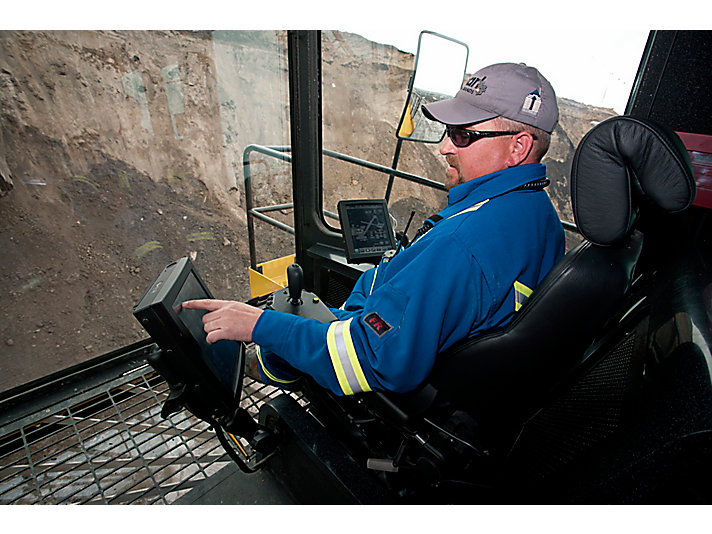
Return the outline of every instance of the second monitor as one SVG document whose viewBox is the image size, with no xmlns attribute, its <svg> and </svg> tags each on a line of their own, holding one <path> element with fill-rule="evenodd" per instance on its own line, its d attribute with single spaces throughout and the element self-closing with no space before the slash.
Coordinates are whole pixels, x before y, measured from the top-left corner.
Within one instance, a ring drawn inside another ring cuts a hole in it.
<svg viewBox="0 0 712 534">
<path fill-rule="evenodd" d="M 385 252 L 396 248 L 396 242 L 387 205 L 385 199 L 368 199 L 366 200 L 343 200 L 338 203 L 338 212 L 345 241 L 347 258 L 350 263 L 377 263 Z"/>
</svg>

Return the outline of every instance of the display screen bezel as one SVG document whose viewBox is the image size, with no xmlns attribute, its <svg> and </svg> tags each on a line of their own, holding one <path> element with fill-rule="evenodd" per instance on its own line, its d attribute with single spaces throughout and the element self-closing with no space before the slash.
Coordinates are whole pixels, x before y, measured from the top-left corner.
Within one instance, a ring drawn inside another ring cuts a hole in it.
<svg viewBox="0 0 712 534">
<path fill-rule="evenodd" d="M 386 199 L 362 199 L 360 200 L 343 200 L 338 203 L 338 209 L 340 221 L 346 247 L 347 260 L 351 263 L 356 263 L 377 262 L 387 250 L 396 249 L 396 243 Z M 388 243 L 377 250 L 364 250 L 358 246 L 353 235 L 354 223 L 351 216 L 351 210 L 354 208 L 376 210 L 385 226 L 386 234 L 388 238 Z"/>
<path fill-rule="evenodd" d="M 222 398 L 232 405 L 239 400 L 241 393 L 242 372 L 244 364 L 244 344 L 235 341 L 223 340 L 211 345 L 207 344 L 202 323 L 203 310 L 183 310 L 181 304 L 186 300 L 214 298 L 187 256 L 168 265 L 149 288 L 134 309 L 134 314 L 164 353 L 164 362 L 183 383 L 197 384 L 210 389 L 222 391 Z M 216 353 L 222 357 L 223 365 L 215 363 Z M 233 356 L 235 361 L 225 366 L 225 360 Z M 186 312 L 190 320 L 184 320 Z"/>
</svg>

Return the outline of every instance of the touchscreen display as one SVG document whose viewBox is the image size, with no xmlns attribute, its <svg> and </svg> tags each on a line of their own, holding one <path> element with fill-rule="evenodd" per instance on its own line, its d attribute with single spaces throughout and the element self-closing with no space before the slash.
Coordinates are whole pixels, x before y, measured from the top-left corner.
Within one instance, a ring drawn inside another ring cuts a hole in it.
<svg viewBox="0 0 712 534">
<path fill-rule="evenodd" d="M 239 343 L 224 339 L 210 345 L 206 340 L 206 334 L 203 327 L 202 318 L 206 311 L 202 310 L 183 309 L 181 305 L 184 301 L 199 298 L 205 298 L 206 294 L 194 274 L 190 271 L 173 304 L 172 308 L 200 345 L 201 356 L 212 372 L 231 393 L 235 392 L 236 381 L 238 377 L 238 359 Z"/>
<path fill-rule="evenodd" d="M 346 213 L 353 245 L 353 252 L 357 255 L 379 255 L 394 247 L 387 213 L 381 205 L 346 205 Z"/>
</svg>

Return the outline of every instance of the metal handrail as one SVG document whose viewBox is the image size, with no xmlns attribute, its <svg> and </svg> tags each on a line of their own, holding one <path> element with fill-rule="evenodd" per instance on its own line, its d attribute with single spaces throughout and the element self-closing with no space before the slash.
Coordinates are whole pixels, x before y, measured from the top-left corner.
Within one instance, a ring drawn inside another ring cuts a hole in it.
<svg viewBox="0 0 712 534">
<path fill-rule="evenodd" d="M 253 218 L 257 218 L 293 235 L 295 231 L 292 227 L 264 214 L 267 212 L 293 208 L 293 203 L 258 207 L 253 207 L 252 180 L 250 168 L 251 163 L 249 157 L 252 152 L 258 152 L 291 163 L 290 146 L 267 146 L 252 144 L 246 147 L 243 153 L 243 165 L 249 249 L 250 255 L 250 265 L 252 269 L 257 269 Z M 326 149 L 322 149 L 322 153 L 327 156 L 386 174 L 394 176 L 435 189 L 446 191 L 445 187 L 442 183 L 365 160 Z M 338 215 L 324 210 L 323 214 L 338 221 Z"/>
<path fill-rule="evenodd" d="M 243 164 L 246 204 L 248 238 L 250 257 L 250 265 L 252 269 L 257 269 L 253 218 L 257 218 L 282 230 L 294 236 L 295 230 L 290 226 L 264 214 L 266 212 L 293 209 L 293 203 L 263 206 L 255 208 L 253 204 L 250 167 L 251 163 L 249 157 L 252 152 L 258 152 L 291 163 L 290 146 L 267 146 L 255 144 L 249 144 L 243 152 Z M 444 184 L 406 172 L 326 149 L 322 149 L 322 153 L 327 156 L 374 170 L 386 174 L 404 179 L 424 186 L 443 191 L 447 190 Z M 580 234 L 579 230 L 576 225 L 565 221 L 560 221 L 565 230 Z M 337 221 L 339 216 L 323 209 L 323 214 Z"/>
</svg>

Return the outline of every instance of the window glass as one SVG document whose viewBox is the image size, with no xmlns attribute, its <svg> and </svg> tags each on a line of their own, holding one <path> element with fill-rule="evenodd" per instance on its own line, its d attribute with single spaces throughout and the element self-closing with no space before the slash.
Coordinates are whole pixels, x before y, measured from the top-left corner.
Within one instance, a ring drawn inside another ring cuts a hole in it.
<svg viewBox="0 0 712 534">
<path fill-rule="evenodd" d="M 395 47 L 374 42 L 354 33 L 335 31 L 322 31 L 323 89 L 323 148 L 388 167 L 393 165 L 397 141 L 396 132 L 407 96 L 408 82 L 413 70 L 414 54 L 402 52 Z M 385 198 L 390 175 L 326 156 L 323 161 L 323 205 L 327 223 L 338 228 L 339 222 L 330 218 L 329 213 L 337 213 L 337 202 L 342 199 Z M 423 220 L 443 207 L 446 201 L 444 192 L 397 178 L 393 184 L 389 205 L 395 231 L 403 230 L 412 211 L 416 211 L 412 228 L 417 228 Z M 442 182 L 444 168 L 437 144 L 404 142 L 402 146 L 397 165 L 398 170 Z"/>
<path fill-rule="evenodd" d="M 3 318 L 0 329 L 0 391 L 17 386 L 148 337 L 132 315 L 132 307 L 165 265 L 188 254 L 216 298 L 249 298 L 247 275 L 248 254 L 242 162 L 245 148 L 252 143 L 289 146 L 286 31 L 215 32 L 125 31 L 4 31 L 0 33 L 0 172 L 5 191 L 0 201 L 0 247 L 3 256 L 0 286 Z M 291 188 L 287 165 L 257 153 L 251 155 L 256 199 L 285 197 Z M 263 256 L 272 257 L 269 239 Z"/>
<path fill-rule="evenodd" d="M 569 192 L 571 163 L 576 146 L 591 127 L 606 118 L 623 113 L 637 70 L 647 37 L 647 31 L 588 31 L 570 30 L 552 31 L 535 46 L 522 47 L 520 39 L 505 39 L 501 31 L 478 29 L 476 38 L 460 30 L 447 35 L 469 44 L 468 73 L 473 73 L 484 66 L 500 62 L 523 62 L 539 69 L 554 87 L 559 101 L 560 121 L 554 132 L 550 149 L 544 160 L 552 183 L 547 190 L 562 220 L 573 223 Z M 384 165 L 391 166 L 396 144 L 396 133 L 407 94 L 408 79 L 412 70 L 418 43 L 419 30 L 400 31 L 390 29 L 382 31 L 353 29 L 348 32 L 323 32 L 324 88 L 324 146 Z M 332 211 L 340 198 L 383 197 L 388 175 L 379 175 L 337 162 L 325 162 L 324 189 L 324 208 Z M 445 193 L 431 190 L 396 179 L 390 204 L 392 212 L 400 224 L 416 209 L 414 223 L 409 233 L 445 203 Z M 397 169 L 442 182 L 446 165 L 436 145 L 405 141 Z M 497 44 L 483 47 L 482 43 Z"/>
</svg>

